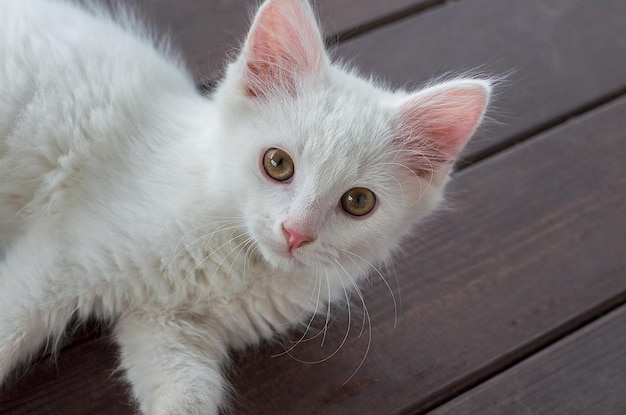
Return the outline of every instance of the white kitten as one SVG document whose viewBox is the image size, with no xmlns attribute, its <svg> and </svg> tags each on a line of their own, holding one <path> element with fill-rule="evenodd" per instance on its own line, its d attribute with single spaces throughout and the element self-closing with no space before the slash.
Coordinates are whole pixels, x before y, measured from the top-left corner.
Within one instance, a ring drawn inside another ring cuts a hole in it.
<svg viewBox="0 0 626 415">
<path fill-rule="evenodd" d="M 437 206 L 454 160 L 481 120 L 491 91 L 488 81 L 464 79 L 446 82 L 415 93 L 386 91 L 330 64 L 310 6 L 303 0 L 268 0 L 259 10 L 242 51 L 212 98 L 201 97 L 188 73 L 129 18 L 81 9 L 72 3 L 40 0 L 0 0 L 0 315 L 0 381 L 48 341 L 58 341 L 69 318 L 94 316 L 115 321 L 115 337 L 121 348 L 121 362 L 144 414 L 214 414 L 223 401 L 226 387 L 220 370 L 229 347 L 242 347 L 273 335 L 326 310 L 328 302 L 344 300 L 370 266 L 384 262 L 412 226 Z"/>
</svg>

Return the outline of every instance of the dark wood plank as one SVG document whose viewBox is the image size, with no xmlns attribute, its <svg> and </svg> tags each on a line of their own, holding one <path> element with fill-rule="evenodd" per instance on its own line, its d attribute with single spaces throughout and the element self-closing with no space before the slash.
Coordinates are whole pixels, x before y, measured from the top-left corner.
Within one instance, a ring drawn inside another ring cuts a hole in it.
<svg viewBox="0 0 626 415">
<path fill-rule="evenodd" d="M 275 346 L 237 356 L 232 376 L 240 398 L 234 413 L 259 414 L 308 414 L 387 413 L 393 410 L 418 412 L 497 371 L 571 328 L 572 324 L 626 299 L 626 258 L 622 253 L 626 242 L 626 163 L 626 119 L 626 97 L 460 173 L 453 184 L 456 208 L 443 214 L 408 241 L 406 253 L 398 257 L 396 265 L 402 297 L 402 313 L 397 329 L 393 329 L 394 305 L 381 279 L 374 278 L 366 298 L 372 325 L 372 343 L 365 362 L 349 382 L 367 349 L 368 327 L 359 338 L 360 321 L 357 317 L 352 323 L 353 331 L 339 353 L 322 364 L 301 364 L 289 356 L 271 357 L 285 349 Z M 122 392 L 105 392 L 117 386 L 108 376 L 114 365 L 110 355 L 100 356 L 107 340 L 99 339 L 75 348 L 78 358 L 62 352 L 58 362 L 59 374 L 32 391 L 42 367 L 34 368 L 30 377 L 17 384 L 0 402 L 0 414 L 28 413 L 33 415 L 59 413 L 72 404 L 72 414 L 129 414 Z M 347 321 L 346 317 L 335 320 L 325 340 L 325 348 L 320 348 L 321 337 L 298 346 L 291 354 L 301 360 L 324 359 L 342 340 Z M 103 377 L 92 380 L 81 375 L 87 371 Z M 80 403 L 94 395 L 94 404 Z M 81 405 L 93 405 L 82 412 Z"/>
<path fill-rule="evenodd" d="M 245 36 L 253 14 L 260 0 L 224 0 L 220 1 L 182 0 L 136 0 L 135 6 L 160 33 L 169 32 L 175 44 L 181 49 L 190 68 L 200 82 L 215 78 L 221 73 L 229 55 L 233 55 Z M 415 11 L 443 1 L 442 0 L 318 0 L 314 3 L 324 29 L 324 34 L 329 38 L 344 36 L 381 20 Z"/>
<path fill-rule="evenodd" d="M 348 58 L 365 71 L 380 74 L 397 85 L 415 85 L 446 73 L 473 71 L 509 75 L 498 93 L 492 115 L 496 119 L 471 142 L 467 156 L 474 158 L 507 144 L 556 121 L 560 121 L 593 103 L 626 90 L 626 77 L 623 69 L 626 64 L 626 25 L 623 20 L 626 7 L 623 0 L 588 1 L 584 0 L 512 0 L 506 1 L 467 0 L 453 2 L 383 28 L 342 44 L 336 53 L 340 56 Z"/>
<path fill-rule="evenodd" d="M 45 414 L 50 415 L 90 414 L 111 415 L 136 414 L 135 409 L 128 397 L 125 384 L 118 380 L 119 373 L 114 373 L 116 350 L 106 338 L 101 337 L 96 339 L 65 348 L 56 360 L 46 357 L 24 373 L 19 374 L 17 379 L 9 388 L 5 388 L 0 395 L 0 414 L 23 415 Z"/>
<path fill-rule="evenodd" d="M 556 415 L 621 414 L 626 413 L 626 317 L 626 305 L 527 360 L 440 408 L 432 412 L 432 415 L 501 415 L 543 414 Z"/>
</svg>

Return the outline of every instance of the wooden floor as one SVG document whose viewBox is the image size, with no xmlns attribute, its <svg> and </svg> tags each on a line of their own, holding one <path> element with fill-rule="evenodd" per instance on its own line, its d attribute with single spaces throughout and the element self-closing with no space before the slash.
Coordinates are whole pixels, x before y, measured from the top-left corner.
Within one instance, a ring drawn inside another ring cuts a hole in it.
<svg viewBox="0 0 626 415">
<path fill-rule="evenodd" d="M 339 310 L 322 348 L 320 336 L 298 346 L 287 355 L 282 352 L 292 343 L 268 344 L 235 357 L 229 373 L 238 397 L 231 414 L 457 414 L 626 414 L 626 3 L 622 0 L 441 0 L 317 0 L 316 5 L 336 57 L 400 86 L 418 85 L 442 74 L 472 70 L 508 75 L 498 91 L 489 123 L 472 142 L 451 187 L 452 207 L 413 235 L 406 251 L 395 260 L 395 270 L 383 275 L 391 284 L 393 296 L 380 277 L 373 277 L 364 297 L 372 327 L 361 316 L 349 321 Z M 86 329 L 65 347 L 55 363 L 45 358 L 1 394 L 0 414 L 121 415 L 134 413 L 125 386 L 114 372 L 116 351 L 102 331 Z M 227 55 L 245 34 L 253 0 L 140 0 L 138 5 L 160 31 L 169 31 L 186 56 L 200 86 L 213 84 Z M 350 332 L 341 349 L 332 355 L 343 339 L 350 322 Z M 356 298 L 354 308 L 364 309 Z"/>
</svg>

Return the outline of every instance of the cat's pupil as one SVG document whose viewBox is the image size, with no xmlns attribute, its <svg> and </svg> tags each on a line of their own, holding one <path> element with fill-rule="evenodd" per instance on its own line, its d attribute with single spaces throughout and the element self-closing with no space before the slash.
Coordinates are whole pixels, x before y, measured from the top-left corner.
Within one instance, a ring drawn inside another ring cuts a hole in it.
<svg viewBox="0 0 626 415">
<path fill-rule="evenodd" d="M 372 211 L 376 203 L 376 198 L 373 192 L 365 188 L 354 188 L 344 193 L 341 199 L 341 205 L 343 210 L 347 213 L 353 216 L 362 216 L 367 214 Z"/>
<path fill-rule="evenodd" d="M 271 179 L 281 182 L 288 180 L 294 175 L 294 164 L 292 159 L 285 151 L 277 148 L 270 148 L 265 153 L 263 157 L 263 166 L 266 173 Z"/>
</svg>

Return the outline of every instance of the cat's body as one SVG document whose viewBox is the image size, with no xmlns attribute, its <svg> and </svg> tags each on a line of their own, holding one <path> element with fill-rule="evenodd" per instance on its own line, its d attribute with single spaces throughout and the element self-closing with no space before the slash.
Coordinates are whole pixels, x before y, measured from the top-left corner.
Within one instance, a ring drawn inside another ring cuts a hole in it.
<svg viewBox="0 0 626 415">
<path fill-rule="evenodd" d="M 118 25 L 105 12 L 86 12 L 70 3 L 40 0 L 0 0 L 0 343 L 0 382 L 20 362 L 28 359 L 48 338 L 59 339 L 69 318 L 94 316 L 116 322 L 115 337 L 121 347 L 121 360 L 144 414 L 207 414 L 216 412 L 226 390 L 219 369 L 229 347 L 242 347 L 309 320 L 310 313 L 324 313 L 328 302 L 342 301 L 373 265 L 385 261 L 407 231 L 439 203 L 452 161 L 481 120 L 490 87 L 484 81 L 456 80 L 413 95 L 379 89 L 329 64 L 308 5 L 298 0 L 272 0 L 262 7 L 239 60 L 233 63 L 212 100 L 201 96 L 180 64 L 139 29 L 130 17 L 117 16 Z M 275 178 L 269 149 L 284 149 L 295 167 L 284 182 Z M 367 211 L 359 210 L 369 194 L 374 201 Z M 429 139 L 444 134 L 441 147 Z M 427 117 L 440 121 L 428 125 Z"/>
</svg>

